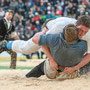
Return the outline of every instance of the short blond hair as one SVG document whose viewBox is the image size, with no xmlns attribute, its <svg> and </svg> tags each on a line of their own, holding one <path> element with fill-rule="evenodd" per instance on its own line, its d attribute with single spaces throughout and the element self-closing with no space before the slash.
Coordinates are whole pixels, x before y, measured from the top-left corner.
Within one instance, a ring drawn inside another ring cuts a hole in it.
<svg viewBox="0 0 90 90">
<path fill-rule="evenodd" d="M 70 24 L 66 26 L 65 27 L 63 31 L 64 39 L 69 43 L 71 43 L 75 41 L 78 37 L 78 29 L 74 24 Z"/>
</svg>

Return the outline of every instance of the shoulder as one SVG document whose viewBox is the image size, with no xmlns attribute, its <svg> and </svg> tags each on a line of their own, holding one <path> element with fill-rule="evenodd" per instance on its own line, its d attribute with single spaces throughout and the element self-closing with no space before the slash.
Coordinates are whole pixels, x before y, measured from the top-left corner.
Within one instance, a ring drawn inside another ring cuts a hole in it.
<svg viewBox="0 0 90 90">
<path fill-rule="evenodd" d="M 58 39 L 59 38 L 59 34 L 47 34 L 46 36 L 54 39 Z"/>
<path fill-rule="evenodd" d="M 48 42 L 53 42 L 51 43 L 55 42 L 54 43 L 58 41 L 59 39 L 59 35 L 57 34 L 47 34 L 43 35 L 40 35 L 40 40 Z"/>
<path fill-rule="evenodd" d="M 40 35 L 41 39 L 43 37 L 49 39 L 54 39 L 52 40 L 59 38 L 59 35 L 57 34 L 44 34 Z"/>
<path fill-rule="evenodd" d="M 82 47 L 85 46 L 87 46 L 87 41 L 83 40 L 79 40 L 78 44 Z"/>
</svg>

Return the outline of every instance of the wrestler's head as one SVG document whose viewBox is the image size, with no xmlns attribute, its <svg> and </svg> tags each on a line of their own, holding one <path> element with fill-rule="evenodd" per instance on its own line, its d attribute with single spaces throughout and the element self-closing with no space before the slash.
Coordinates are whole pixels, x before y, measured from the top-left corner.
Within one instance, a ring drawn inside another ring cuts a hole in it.
<svg viewBox="0 0 90 90">
<path fill-rule="evenodd" d="M 78 37 L 81 38 L 89 31 L 90 27 L 90 16 L 88 15 L 83 15 L 79 17 L 76 23 L 76 25 L 79 31 Z"/>
<path fill-rule="evenodd" d="M 69 43 L 73 43 L 78 37 L 78 29 L 74 24 L 70 24 L 66 26 L 65 27 L 63 30 L 64 39 Z"/>
</svg>

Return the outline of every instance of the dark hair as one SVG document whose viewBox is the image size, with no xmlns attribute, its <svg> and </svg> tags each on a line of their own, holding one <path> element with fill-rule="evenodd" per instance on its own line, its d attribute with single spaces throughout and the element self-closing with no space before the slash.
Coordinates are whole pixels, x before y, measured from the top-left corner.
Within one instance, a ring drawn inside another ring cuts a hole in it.
<svg viewBox="0 0 90 90">
<path fill-rule="evenodd" d="M 90 16 L 88 15 L 83 15 L 79 17 L 76 23 L 78 24 L 76 25 L 83 25 L 89 28 L 90 28 Z"/>
<path fill-rule="evenodd" d="M 78 28 L 73 24 L 69 24 L 66 26 L 65 27 L 63 30 L 64 39 L 69 43 L 71 43 L 75 41 L 78 37 Z"/>
</svg>

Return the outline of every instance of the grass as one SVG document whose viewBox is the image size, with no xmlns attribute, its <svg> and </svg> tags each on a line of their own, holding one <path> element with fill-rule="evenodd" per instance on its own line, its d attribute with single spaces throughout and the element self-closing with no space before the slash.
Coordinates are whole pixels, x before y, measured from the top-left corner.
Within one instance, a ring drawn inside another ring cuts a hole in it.
<svg viewBox="0 0 90 90">
<path fill-rule="evenodd" d="M 16 67 L 16 69 L 21 69 L 22 70 L 26 69 L 30 70 L 34 68 L 32 67 Z M 6 66 L 0 66 L 0 69 L 10 69 L 10 67 Z"/>
<path fill-rule="evenodd" d="M 33 67 L 29 67 L 21 66 L 16 66 L 16 69 L 26 70 L 25 69 L 29 70 L 33 69 Z M 6 69 L 10 69 L 10 67 L 8 66 L 0 66 L 0 69 L 4 69 L 2 70 Z M 5 63 L 10 62 L 10 60 L 0 60 L 0 63 L 4 62 Z"/>
</svg>

